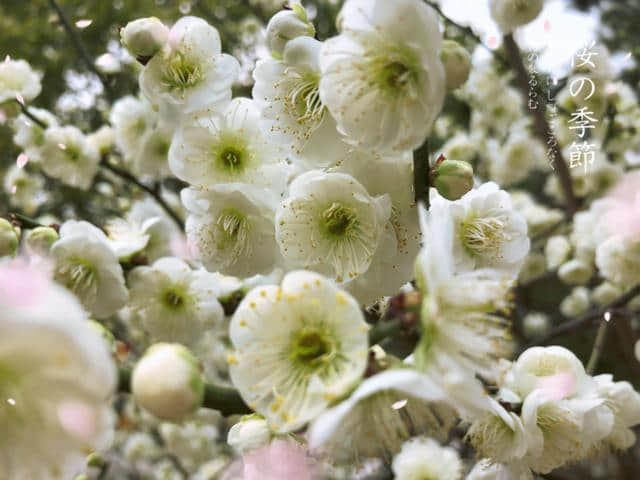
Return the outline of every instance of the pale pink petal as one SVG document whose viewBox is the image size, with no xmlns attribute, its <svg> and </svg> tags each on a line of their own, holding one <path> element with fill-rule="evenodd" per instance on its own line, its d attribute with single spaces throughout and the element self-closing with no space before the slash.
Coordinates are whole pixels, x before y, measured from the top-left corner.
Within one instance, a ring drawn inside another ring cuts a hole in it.
<svg viewBox="0 0 640 480">
<path fill-rule="evenodd" d="M 57 411 L 59 423 L 65 431 L 78 440 L 89 443 L 94 439 L 98 429 L 96 412 L 94 407 L 84 403 L 76 401 L 66 401 L 59 405 Z"/>
<path fill-rule="evenodd" d="M 18 168 L 22 168 L 27 164 L 29 159 L 27 154 L 26 153 L 22 153 L 17 157 L 16 164 Z"/>
<path fill-rule="evenodd" d="M 558 401 L 570 396 L 575 392 L 576 384 L 574 376 L 568 373 L 560 373 L 558 374 L 541 378 L 538 381 L 537 389 L 543 391 L 548 397 L 550 399 L 554 401 Z"/>
</svg>

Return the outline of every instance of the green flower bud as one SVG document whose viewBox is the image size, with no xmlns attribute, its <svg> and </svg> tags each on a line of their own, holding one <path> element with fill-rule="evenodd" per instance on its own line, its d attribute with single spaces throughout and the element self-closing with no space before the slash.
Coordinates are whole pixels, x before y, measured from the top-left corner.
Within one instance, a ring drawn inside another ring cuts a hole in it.
<svg viewBox="0 0 640 480">
<path fill-rule="evenodd" d="M 28 252 L 43 255 L 48 254 L 53 243 L 58 240 L 59 236 L 55 229 L 42 226 L 44 227 L 38 227 L 28 232 L 26 236 L 26 247 Z"/>
<path fill-rule="evenodd" d="M 473 178 L 473 167 L 468 163 L 463 161 L 451 160 L 443 160 L 436 165 L 433 172 L 433 184 L 441 196 L 449 200 L 457 200 L 472 189 L 474 181 Z"/>
<path fill-rule="evenodd" d="M 312 23 L 308 20 L 305 9 L 298 3 L 291 2 L 290 10 L 280 11 L 271 18 L 267 26 L 266 37 L 267 44 L 274 58 L 282 58 L 285 46 L 288 41 L 301 36 L 315 37 L 315 29 Z"/>
<path fill-rule="evenodd" d="M 9 256 L 13 257 L 17 252 L 19 241 L 19 237 L 17 232 L 11 223 L 5 219 L 0 218 L 0 257 Z"/>
<path fill-rule="evenodd" d="M 178 421 L 196 410 L 202 405 L 205 389 L 198 361 L 186 347 L 176 344 L 159 343 L 150 347 L 134 368 L 132 376 L 131 386 L 133 395 L 136 402 L 157 417 L 171 421 Z"/>
<path fill-rule="evenodd" d="M 133 56 L 139 59 L 148 59 L 157 53 L 166 43 L 168 39 L 169 28 L 162 23 L 158 18 L 152 17 L 138 19 L 129 23 L 120 31 L 121 42 Z"/>
<path fill-rule="evenodd" d="M 444 67 L 446 76 L 446 84 L 449 91 L 455 90 L 466 82 L 469 76 L 471 69 L 471 57 L 469 51 L 457 42 L 450 40 L 443 40 L 442 49 L 440 54 L 440 58 Z"/>
<path fill-rule="evenodd" d="M 268 444 L 271 439 L 272 435 L 266 420 L 262 416 L 255 414 L 243 416 L 229 431 L 227 439 L 228 444 L 242 454 L 248 453 L 253 450 L 255 450 Z"/>
</svg>

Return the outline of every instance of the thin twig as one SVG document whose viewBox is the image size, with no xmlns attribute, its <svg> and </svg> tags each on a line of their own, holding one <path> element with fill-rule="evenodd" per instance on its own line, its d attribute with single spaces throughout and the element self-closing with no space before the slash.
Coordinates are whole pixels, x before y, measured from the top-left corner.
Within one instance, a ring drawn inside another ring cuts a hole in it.
<svg viewBox="0 0 640 480">
<path fill-rule="evenodd" d="M 500 53 L 486 45 L 482 40 L 478 34 L 476 34 L 470 26 L 462 25 L 446 16 L 438 4 L 428 0 L 424 0 L 425 3 L 433 8 L 437 11 L 439 15 L 443 18 L 445 22 L 461 30 L 471 37 L 482 47 L 494 56 L 494 58 L 504 66 L 509 67 L 509 63 Z"/>
<path fill-rule="evenodd" d="M 9 217 L 11 221 L 14 225 L 18 225 L 21 228 L 29 229 L 33 229 L 46 226 L 41 224 L 35 220 L 24 215 L 17 213 L 10 213 Z"/>
<path fill-rule="evenodd" d="M 607 311 L 619 308 L 624 306 L 634 298 L 640 294 L 640 285 L 637 285 L 610 303 L 598 309 L 586 313 L 572 320 L 564 322 L 549 332 L 543 337 L 532 342 L 529 346 L 548 344 L 552 340 L 564 334 L 588 325 L 597 319 L 602 318 Z"/>
<path fill-rule="evenodd" d="M 558 177 L 565 197 L 565 210 L 567 217 L 571 218 L 576 211 L 578 206 L 569 169 L 564 159 L 560 148 L 546 117 L 544 108 L 537 108 L 535 109 L 529 109 L 534 118 L 535 132 L 541 141 L 548 144 L 552 150 L 556 160 L 554 171 Z M 522 60 L 521 53 L 519 48 L 512 34 L 508 34 L 504 36 L 504 44 L 511 66 L 515 70 L 517 82 L 522 94 L 526 100 L 529 96 L 530 88 L 534 88 L 529 81 L 529 76 Z"/>
<path fill-rule="evenodd" d="M 36 117 L 28 108 L 25 104 L 20 101 L 19 102 L 16 98 L 16 102 L 20 106 L 22 113 L 26 116 L 32 121 L 36 124 L 43 129 L 46 129 L 48 126 L 48 124 L 42 120 Z"/>
<path fill-rule="evenodd" d="M 111 97 L 113 92 L 110 85 L 106 79 L 96 67 L 95 63 L 90 54 L 81 37 L 71 23 L 65 12 L 57 2 L 56 0 L 49 0 L 49 3 L 56 12 L 63 27 L 72 41 L 80 56 L 86 65 L 98 78 L 102 84 L 107 94 Z"/>
<path fill-rule="evenodd" d="M 132 183 L 152 196 L 157 202 L 182 230 L 184 231 L 184 225 L 183 221 L 180 217 L 168 204 L 161 195 L 160 193 L 153 188 L 146 185 L 128 171 L 119 167 L 112 165 L 105 160 L 100 163 L 101 166 L 126 181 Z"/>
<path fill-rule="evenodd" d="M 598 329 L 591 354 L 587 365 L 586 370 L 588 374 L 593 375 L 596 371 L 601 354 L 604 348 L 605 343 L 607 335 L 609 323 L 610 319 L 605 319 L 605 321 L 601 323 Z"/>
</svg>

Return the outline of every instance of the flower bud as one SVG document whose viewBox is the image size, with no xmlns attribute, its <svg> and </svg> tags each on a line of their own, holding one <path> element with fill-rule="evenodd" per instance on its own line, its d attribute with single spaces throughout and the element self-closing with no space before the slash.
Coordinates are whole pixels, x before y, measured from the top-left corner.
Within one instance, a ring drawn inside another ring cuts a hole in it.
<svg viewBox="0 0 640 480">
<path fill-rule="evenodd" d="M 199 408 L 202 404 L 204 396 L 204 385 L 197 360 L 187 348 L 178 344 L 159 343 L 150 347 L 134 368 L 131 384 L 132 391 L 136 402 L 157 417 L 171 421 L 178 421 Z"/>
<path fill-rule="evenodd" d="M 469 163 L 455 160 L 443 160 L 436 165 L 433 172 L 433 184 L 440 195 L 449 200 L 457 200 L 472 189 L 474 181 L 473 176 L 473 168 Z"/>
<path fill-rule="evenodd" d="M 265 419 L 259 415 L 254 414 L 245 416 L 229 430 L 227 442 L 242 455 L 267 445 L 271 439 L 271 432 Z"/>
<path fill-rule="evenodd" d="M 593 267 L 577 259 L 573 259 L 561 265 L 558 270 L 558 276 L 563 283 L 570 285 L 582 285 L 588 282 L 594 273 Z"/>
<path fill-rule="evenodd" d="M 612 302 L 622 295 L 623 291 L 621 287 L 618 286 L 607 281 L 605 281 L 599 285 L 593 290 L 592 295 L 594 302 L 600 306 L 606 305 Z"/>
<path fill-rule="evenodd" d="M 33 254 L 44 255 L 48 254 L 53 243 L 57 241 L 59 237 L 58 233 L 54 228 L 42 226 L 29 231 L 26 236 L 26 248 L 28 253 Z"/>
<path fill-rule="evenodd" d="M 587 311 L 590 305 L 590 299 L 589 290 L 584 287 L 575 287 L 572 291 L 560 304 L 560 312 L 566 317 L 575 317 Z"/>
<path fill-rule="evenodd" d="M 19 242 L 18 234 L 11 223 L 5 219 L 0 218 L 0 257 L 9 256 L 13 257 L 16 254 Z"/>
<path fill-rule="evenodd" d="M 541 313 L 537 312 L 533 312 L 526 315 L 523 320 L 523 327 L 526 337 L 530 338 L 539 337 L 545 334 L 549 329 L 551 325 L 548 315 Z"/>
<path fill-rule="evenodd" d="M 565 262 L 566 262 L 571 251 L 571 246 L 567 238 L 561 235 L 557 235 L 549 238 L 546 244 L 545 249 L 546 262 L 549 269 L 553 269 L 557 268 Z"/>
<path fill-rule="evenodd" d="M 304 36 L 315 37 L 315 29 L 312 23 L 308 20 L 305 9 L 298 3 L 290 2 L 291 9 L 280 11 L 271 18 L 267 26 L 266 33 L 266 38 L 267 44 L 274 58 L 282 58 L 284 48 L 287 42 L 297 37 Z"/>
<path fill-rule="evenodd" d="M 150 58 L 160 50 L 167 43 L 169 32 L 169 28 L 158 19 L 154 17 L 138 19 L 128 23 L 120 32 L 122 43 L 133 56 L 140 60 Z"/>
<path fill-rule="evenodd" d="M 471 68 L 471 56 L 467 49 L 458 43 L 452 40 L 443 40 L 442 49 L 440 54 L 440 58 L 445 70 L 447 90 L 452 91 L 456 89 L 465 83 L 469 76 Z"/>
</svg>

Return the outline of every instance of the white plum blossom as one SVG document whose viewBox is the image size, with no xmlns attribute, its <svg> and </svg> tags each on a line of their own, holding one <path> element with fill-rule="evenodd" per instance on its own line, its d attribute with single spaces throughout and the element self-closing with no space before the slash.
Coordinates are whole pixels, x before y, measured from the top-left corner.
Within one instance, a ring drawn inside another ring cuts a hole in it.
<svg viewBox="0 0 640 480">
<path fill-rule="evenodd" d="M 319 87 L 321 75 L 319 61 L 321 42 L 310 37 L 302 36 L 288 42 L 281 60 L 265 59 L 258 62 L 253 74 L 255 81 L 252 94 L 256 103 L 261 109 L 262 127 L 266 134 L 275 140 L 290 146 L 298 162 L 318 167 L 326 166 L 346 152 L 348 145 L 343 142 L 341 134 L 337 131 L 336 122 L 320 98 Z"/>
<path fill-rule="evenodd" d="M 4 180 L 4 189 L 10 199 L 10 203 L 21 208 L 26 214 L 31 215 L 35 213 L 41 205 L 45 204 L 49 197 L 44 187 L 44 180 L 42 176 L 36 173 L 29 173 L 25 168 L 20 168 L 16 165 L 12 165 L 5 173 Z"/>
<path fill-rule="evenodd" d="M 146 65 L 140 76 L 140 87 L 145 96 L 154 105 L 166 104 L 178 107 L 186 114 L 221 107 L 231 99 L 231 86 L 239 72 L 239 65 L 236 59 L 229 55 L 221 53 L 221 45 L 218 31 L 204 20 L 196 17 L 182 17 L 170 30 L 167 44 Z"/>
<path fill-rule="evenodd" d="M 391 201 L 387 194 L 373 198 L 353 176 L 341 173 L 330 173 L 314 170 L 300 176 L 290 185 L 289 196 L 279 205 L 276 215 L 276 237 L 284 258 L 294 266 L 314 269 L 331 276 L 340 283 L 352 280 L 367 271 L 378 247 L 384 229 L 391 215 Z"/>
<path fill-rule="evenodd" d="M 249 277 L 259 273 L 270 273 L 281 261 L 275 237 L 274 217 L 277 200 L 265 190 L 241 184 L 223 184 L 208 190 L 185 189 L 182 193 L 183 203 L 190 213 L 186 223 L 186 234 L 190 246 L 209 270 L 242 277 Z"/>
<path fill-rule="evenodd" d="M 392 151 L 402 151 L 416 148 L 422 144 L 441 109 L 446 90 L 444 69 L 439 57 L 442 39 L 436 12 L 420 0 L 390 0 L 386 1 L 348 0 L 339 15 L 340 35 L 324 42 L 320 58 L 321 75 L 320 86 L 320 98 L 336 120 L 341 131 L 346 134 L 349 142 L 364 148 Z"/>
<path fill-rule="evenodd" d="M 346 463 L 367 458 L 389 458 L 399 452 L 403 444 L 414 435 L 419 434 L 428 435 L 444 441 L 457 419 L 456 411 L 450 406 L 449 394 L 429 378 L 410 368 L 391 368 L 368 378 L 346 399 L 319 416 L 311 425 L 308 435 L 310 448 L 316 451 L 322 451 L 336 461 Z"/>
<path fill-rule="evenodd" d="M 139 153 L 142 143 L 142 139 L 154 129 L 158 121 L 158 116 L 146 99 L 129 96 L 125 96 L 114 103 L 110 113 L 110 121 L 114 128 L 116 145 L 127 160 L 134 159 Z"/>
<path fill-rule="evenodd" d="M 612 411 L 615 416 L 614 424 L 610 434 L 605 439 L 613 448 L 623 450 L 631 447 L 636 442 L 636 436 L 632 429 L 633 426 L 640 424 L 640 395 L 629 382 L 614 382 L 612 375 L 606 374 L 595 376 L 594 379 L 599 395 L 605 399 L 605 405 Z"/>
<path fill-rule="evenodd" d="M 232 101 L 219 116 L 201 117 L 185 123 L 177 132 L 171 144 L 169 155 L 169 166 L 175 175 L 195 186 L 210 187 L 225 183 L 239 183 L 256 184 L 273 189 L 278 192 L 284 189 L 287 179 L 285 158 L 278 144 L 273 143 L 260 129 L 260 112 L 252 100 L 241 98 Z"/>
<path fill-rule="evenodd" d="M 529 23 L 535 19 L 540 13 L 544 5 L 544 0 L 490 0 L 489 6 L 491 15 L 500 28 L 505 33 L 510 33 L 518 27 Z"/>
<path fill-rule="evenodd" d="M 14 143 L 23 149 L 28 158 L 29 162 L 38 163 L 42 157 L 42 148 L 45 142 L 45 129 L 23 114 L 21 114 L 12 122 L 12 127 L 15 133 L 13 139 Z M 51 113 L 44 109 L 30 108 L 30 113 L 48 126 L 58 126 L 58 119 Z"/>
<path fill-rule="evenodd" d="M 489 459 L 483 459 L 476 464 L 465 480 L 533 480 L 534 478 L 530 470 L 521 464 L 518 463 L 506 464 L 497 463 Z"/>
<path fill-rule="evenodd" d="M 14 60 L 7 57 L 4 61 L 0 62 L 0 103 L 15 99 L 24 102 L 28 102 L 36 98 L 40 93 L 42 89 L 41 80 L 41 75 L 33 70 L 29 63 L 24 60 Z"/>
<path fill-rule="evenodd" d="M 598 246 L 596 253 L 596 264 L 603 277 L 619 285 L 632 286 L 640 283 L 640 278 L 638 274 L 640 270 L 640 240 L 618 235 L 611 237 Z"/>
<path fill-rule="evenodd" d="M 60 239 L 54 243 L 51 249 L 51 254 L 55 265 L 54 270 L 54 277 L 57 281 L 75 294 L 87 311 L 99 318 L 109 316 L 125 305 L 128 299 L 128 294 L 121 265 L 105 234 L 100 230 L 88 222 L 69 220 L 60 227 Z"/>
<path fill-rule="evenodd" d="M 3 431 L 0 441 L 0 477 L 7 480 L 40 479 L 70 479 L 84 468 L 86 455 L 92 451 L 108 447 L 113 435 L 114 416 L 111 407 L 111 398 L 116 388 L 117 378 L 115 366 L 106 343 L 88 324 L 84 311 L 72 294 L 23 264 L 18 262 L 0 265 L 0 336 L 3 340 L 0 350 L 0 421 Z"/>
<path fill-rule="evenodd" d="M 100 160 L 99 152 L 88 140 L 87 136 L 75 127 L 71 126 L 58 127 L 53 125 L 45 130 L 45 138 L 41 153 L 42 159 L 41 163 L 44 172 L 65 184 L 85 190 L 89 188 L 97 171 Z"/>
<path fill-rule="evenodd" d="M 154 201 L 147 198 L 147 199 L 136 201 L 132 206 L 126 216 L 126 222 L 129 227 L 128 231 L 133 233 L 136 238 L 148 236 L 148 240 L 142 252 L 147 259 L 151 262 L 163 257 L 176 253 L 176 244 L 180 244 L 184 242 L 184 235 L 173 220 L 167 216 L 166 212 Z"/>
<path fill-rule="evenodd" d="M 229 357 L 231 379 L 248 405 L 265 417 L 276 432 L 294 432 L 324 411 L 332 401 L 347 393 L 364 373 L 368 352 L 367 325 L 357 302 L 347 293 L 339 289 L 332 281 L 312 272 L 294 271 L 285 276 L 280 287 L 273 285 L 253 288 L 246 296 L 232 317 L 230 328 L 230 337 L 235 351 Z"/>
<path fill-rule="evenodd" d="M 392 468 L 396 480 L 418 480 L 426 478 L 436 480 L 462 480 L 463 465 L 457 451 L 449 447 L 443 447 L 434 440 L 429 438 L 415 438 L 405 443 L 400 451 L 393 459 Z"/>
<path fill-rule="evenodd" d="M 129 305 L 140 317 L 144 330 L 149 333 L 153 341 L 165 341 L 193 345 L 208 329 L 220 326 L 225 314 L 215 295 L 216 276 L 203 270 L 193 270 L 184 262 L 176 258 L 168 257 L 157 260 L 150 266 L 137 267 L 129 274 L 130 300 Z"/>
</svg>

